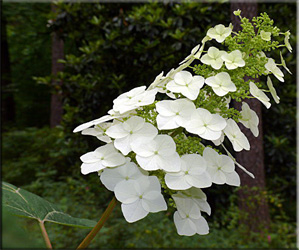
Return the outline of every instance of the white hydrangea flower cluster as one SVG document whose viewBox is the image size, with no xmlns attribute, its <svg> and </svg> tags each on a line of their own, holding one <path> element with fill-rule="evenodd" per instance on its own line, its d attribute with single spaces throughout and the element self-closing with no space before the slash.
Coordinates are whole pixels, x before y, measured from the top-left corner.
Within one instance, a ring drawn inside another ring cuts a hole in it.
<svg viewBox="0 0 299 250">
<path fill-rule="evenodd" d="M 206 220 L 202 215 L 202 211 L 210 215 L 211 211 L 207 198 L 202 189 L 209 187 L 213 184 L 239 186 L 240 180 L 235 168 L 235 164 L 253 177 L 246 169 L 236 162 L 232 156 L 222 144 L 227 137 L 235 151 L 250 150 L 250 145 L 248 139 L 241 131 L 237 123 L 241 123 L 257 137 L 259 133 L 258 127 L 259 121 L 257 114 L 244 101 L 238 120 L 223 115 L 218 108 L 203 108 L 200 104 L 211 100 L 213 95 L 223 98 L 224 107 L 228 107 L 231 100 L 230 94 L 238 91 L 238 86 L 233 77 L 233 71 L 246 66 L 248 56 L 239 50 L 226 52 L 213 47 L 204 52 L 205 42 L 214 39 L 220 44 L 232 35 L 232 26 L 226 27 L 222 23 L 208 30 L 207 35 L 200 44 L 195 47 L 178 68 L 172 70 L 164 76 L 162 72 L 149 87 L 143 86 L 135 88 L 117 97 L 113 102 L 113 108 L 105 116 L 78 126 L 73 132 L 81 132 L 85 135 L 91 135 L 107 144 L 81 156 L 81 173 L 85 175 L 94 172 L 98 173 L 103 184 L 108 190 L 113 191 L 116 197 L 121 203 L 121 209 L 126 220 L 131 223 L 143 219 L 149 212 L 154 213 L 167 210 L 167 205 L 175 206 L 174 221 L 179 235 L 208 234 L 209 228 Z M 259 89 L 254 82 L 246 82 L 252 96 L 262 102 L 268 108 L 272 105 L 264 90 Z M 209 76 L 192 75 L 187 69 L 195 59 L 211 68 Z M 263 73 L 267 75 L 272 73 L 279 81 L 283 81 L 283 73 L 272 58 L 268 58 Z M 176 142 L 179 134 L 186 138 L 200 138 L 197 145 L 197 149 L 179 146 Z M 268 88 L 274 99 L 278 104 L 279 98 L 268 75 Z M 206 145 L 209 140 L 216 146 L 222 145 L 226 151 L 227 155 Z M 262 30 L 260 35 L 265 42 L 271 40 L 271 33 Z M 211 88 L 210 92 L 204 89 L 205 85 Z M 166 202 L 165 197 L 172 197 Z M 151 107 L 148 112 L 146 107 Z M 264 53 L 259 56 L 265 57 Z"/>
</svg>

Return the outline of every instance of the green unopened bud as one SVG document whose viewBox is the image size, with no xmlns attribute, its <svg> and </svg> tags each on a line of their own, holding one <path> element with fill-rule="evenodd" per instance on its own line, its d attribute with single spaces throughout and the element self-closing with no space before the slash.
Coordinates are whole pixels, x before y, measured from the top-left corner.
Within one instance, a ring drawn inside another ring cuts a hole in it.
<svg viewBox="0 0 299 250">
<path fill-rule="evenodd" d="M 236 16 L 240 16 L 241 12 L 241 10 L 237 9 L 239 10 L 237 10 L 232 13 Z"/>
</svg>

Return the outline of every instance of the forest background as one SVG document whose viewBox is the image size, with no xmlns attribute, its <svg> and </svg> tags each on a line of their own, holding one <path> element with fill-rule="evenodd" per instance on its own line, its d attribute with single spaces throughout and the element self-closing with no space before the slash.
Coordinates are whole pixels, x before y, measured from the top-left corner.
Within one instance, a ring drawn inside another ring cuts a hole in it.
<svg viewBox="0 0 299 250">
<path fill-rule="evenodd" d="M 149 85 L 161 71 L 167 72 L 189 54 L 192 48 L 200 42 L 209 28 L 221 23 L 227 26 L 231 21 L 230 2 L 218 3 L 192 2 L 188 3 L 71 3 L 59 3 L 54 6 L 49 3 L 2 3 L 1 14 L 1 34 L 2 146 L 2 180 L 23 188 L 59 205 L 62 210 L 72 215 L 97 221 L 113 196 L 100 182 L 97 175 L 81 176 L 79 156 L 98 147 L 98 140 L 71 133 L 77 125 L 104 115 L 111 108 L 112 102 L 118 95 L 136 86 Z M 213 214 L 207 218 L 210 226 L 210 234 L 206 236 L 180 237 L 177 233 L 170 214 L 165 213 L 151 214 L 139 222 L 128 224 L 123 217 L 118 205 L 100 233 L 91 244 L 91 248 L 251 248 L 259 247 L 276 248 L 295 248 L 296 244 L 296 58 L 296 3 L 258 3 L 258 12 L 267 12 L 283 32 L 290 30 L 293 54 L 285 52 L 285 60 L 293 75 L 285 74 L 285 83 L 276 83 L 276 88 L 282 102 L 277 106 L 274 102 L 270 110 L 263 109 L 263 119 L 266 189 L 257 199 L 266 199 L 269 207 L 270 225 L 262 230 L 253 231 L 241 220 L 246 216 L 238 204 L 238 189 L 227 186 L 214 186 L 207 191 Z M 3 247 L 45 247 L 37 222 L 21 218 L 14 219 L 6 215 L 2 227 L 7 230 L 3 236 Z M 90 230 L 50 224 L 47 229 L 54 248 L 73 248 L 78 245 Z M 269 56 L 280 62 L 279 53 Z M 15 229 L 8 227 L 11 223 L 15 224 Z M 248 202 L 252 204 L 252 197 L 248 197 Z"/>
</svg>

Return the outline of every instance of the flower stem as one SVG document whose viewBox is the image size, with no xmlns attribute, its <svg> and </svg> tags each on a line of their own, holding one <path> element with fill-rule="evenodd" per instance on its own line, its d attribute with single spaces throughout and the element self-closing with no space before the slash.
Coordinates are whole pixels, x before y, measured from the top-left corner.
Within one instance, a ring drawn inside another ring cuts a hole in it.
<svg viewBox="0 0 299 250">
<path fill-rule="evenodd" d="M 83 249 L 87 247 L 90 243 L 92 239 L 93 239 L 103 226 L 106 221 L 111 213 L 117 202 L 117 201 L 114 197 L 110 202 L 108 206 L 105 211 L 96 225 L 80 244 L 77 249 Z"/>
<path fill-rule="evenodd" d="M 39 221 L 39 223 L 42 233 L 43 236 L 48 249 L 52 249 L 52 246 L 45 227 L 44 224 L 44 222 L 43 221 Z"/>
</svg>

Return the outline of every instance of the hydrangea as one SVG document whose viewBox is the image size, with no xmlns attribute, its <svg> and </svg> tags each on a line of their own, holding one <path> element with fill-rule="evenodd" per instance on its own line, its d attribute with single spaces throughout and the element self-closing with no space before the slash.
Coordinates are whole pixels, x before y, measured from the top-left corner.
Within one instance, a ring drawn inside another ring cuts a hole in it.
<svg viewBox="0 0 299 250">
<path fill-rule="evenodd" d="M 211 86 L 214 92 L 219 96 L 223 96 L 227 94 L 229 92 L 234 92 L 236 91 L 236 87 L 234 83 L 232 82 L 230 77 L 228 73 L 226 72 L 221 72 L 214 76 L 212 76 L 206 79 L 205 82 L 207 85 Z"/>
<path fill-rule="evenodd" d="M 243 60 L 242 53 L 238 50 L 231 51 L 233 52 L 223 54 L 221 57 L 225 63 L 226 68 L 230 70 L 236 69 L 236 68 L 240 67 L 244 67 L 245 65 L 245 61 Z"/>
<path fill-rule="evenodd" d="M 204 84 L 204 78 L 201 76 L 192 76 L 191 72 L 186 71 L 182 71 L 177 73 L 174 75 L 174 80 L 170 81 L 166 86 L 166 88 L 172 92 L 176 93 L 180 93 L 191 100 L 195 100 L 199 94 L 199 90 L 201 89 Z"/>
<path fill-rule="evenodd" d="M 207 166 L 205 161 L 202 156 L 195 154 L 189 154 L 181 156 L 181 167 L 180 172 L 176 173 L 166 173 L 165 178 L 166 185 L 171 189 L 176 190 L 184 190 L 188 189 L 192 187 L 201 188 L 209 187 L 212 184 L 210 176 L 206 171 Z"/>
<path fill-rule="evenodd" d="M 221 51 L 218 49 L 214 47 L 210 47 L 208 50 L 207 54 L 203 55 L 201 58 L 201 62 L 205 64 L 210 65 L 215 69 L 217 69 L 217 70 L 221 68 L 223 64 L 223 59 L 220 57 L 226 53 L 225 51 Z"/>
<path fill-rule="evenodd" d="M 249 106 L 246 102 L 243 102 L 242 105 L 241 116 L 240 121 L 245 127 L 250 129 L 254 136 L 257 137 L 259 134 L 258 126 L 259 122 L 259 119 L 255 111 L 251 110 Z"/>
<path fill-rule="evenodd" d="M 249 93 L 263 103 L 269 109 L 271 105 L 270 100 L 265 93 L 269 91 L 277 104 L 279 99 L 269 75 L 273 74 L 280 82 L 285 77 L 272 58 L 267 58 L 264 52 L 286 46 L 290 53 L 292 49 L 289 43 L 290 32 L 276 34 L 277 27 L 273 27 L 266 14 L 259 17 L 260 33 L 254 36 L 251 31 L 257 28 L 240 15 L 242 11 L 238 10 L 233 13 L 241 19 L 243 30 L 231 34 L 233 27 L 220 24 L 208 30 L 201 42 L 192 49 L 190 54 L 166 74 L 160 73 L 148 87 L 144 86 L 137 87 L 115 98 L 112 108 L 107 115 L 75 127 L 74 132 L 95 136 L 101 144 L 98 148 L 81 156 L 81 171 L 83 175 L 95 172 L 100 175 L 100 180 L 107 189 L 114 192 L 115 196 L 121 203 L 121 209 L 125 219 L 130 223 L 140 220 L 149 214 L 167 210 L 168 207 L 172 207 L 174 223 L 179 235 L 207 234 L 210 229 L 204 216 L 210 215 L 213 210 L 208 203 L 208 198 L 200 188 L 208 188 L 212 185 L 225 185 L 240 186 L 240 178 L 235 169 L 235 165 L 253 178 L 253 174 L 248 171 L 236 161 L 224 145 L 227 141 L 231 142 L 233 151 L 250 150 L 250 143 L 237 124 L 241 123 L 252 132 L 255 137 L 259 135 L 258 125 L 259 121 L 258 116 L 245 101 Z M 213 38 L 227 47 L 223 51 L 213 46 L 204 49 Z M 231 100 L 242 102 L 242 111 L 235 110 L 229 106 Z M 274 40 L 279 35 L 284 35 L 284 44 L 279 44 Z M 244 76 L 253 79 L 260 77 L 260 84 L 254 80 L 244 81 Z M 281 53 L 281 65 L 290 73 L 283 58 Z"/>
<path fill-rule="evenodd" d="M 220 138 L 222 130 L 226 127 L 226 122 L 224 118 L 217 114 L 211 114 L 208 110 L 201 108 L 197 108 L 192 114 L 190 120 L 185 126 L 186 130 L 191 133 L 199 135 L 201 138 L 209 140 L 216 140 Z"/>
<path fill-rule="evenodd" d="M 251 82 L 249 83 L 250 87 L 250 92 L 252 95 L 253 96 L 263 103 L 266 107 L 268 109 L 269 109 L 271 105 L 270 100 L 263 91 L 258 88 L 253 82 Z"/>
<path fill-rule="evenodd" d="M 273 73 L 274 75 L 279 81 L 284 82 L 284 78 L 283 80 L 284 75 L 282 71 L 279 69 L 275 63 L 275 61 L 271 58 L 269 58 L 267 63 L 265 64 L 265 68 L 269 71 Z"/>
<path fill-rule="evenodd" d="M 208 36 L 214 39 L 218 42 L 221 43 L 230 35 L 232 31 L 230 27 L 226 27 L 222 24 L 219 24 L 214 27 L 209 29 L 207 33 Z"/>
</svg>

